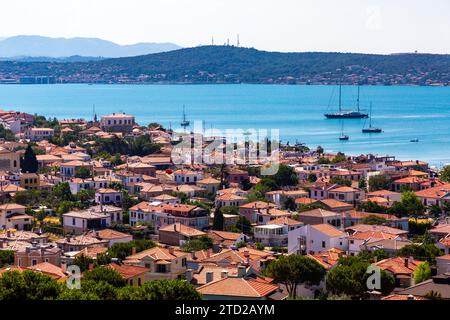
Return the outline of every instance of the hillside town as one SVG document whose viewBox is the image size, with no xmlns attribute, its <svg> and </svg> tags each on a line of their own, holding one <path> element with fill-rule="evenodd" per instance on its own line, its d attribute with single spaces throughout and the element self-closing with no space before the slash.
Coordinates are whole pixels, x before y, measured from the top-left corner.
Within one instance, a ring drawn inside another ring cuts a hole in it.
<svg viewBox="0 0 450 320">
<path fill-rule="evenodd" d="M 238 300 L 242 299 L 263 300 L 311 299 L 330 300 L 433 300 L 450 298 L 450 168 L 435 169 L 422 160 L 397 159 L 393 156 L 329 154 L 321 147 L 310 149 L 304 146 L 280 145 L 280 169 L 273 175 L 261 175 L 262 164 L 175 164 L 172 151 L 178 142 L 173 132 L 156 123 L 140 126 L 132 114 L 115 113 L 91 119 L 50 119 L 17 111 L 0 111 L 0 298 L 109 300 L 172 299 Z M 74 265 L 81 271 L 81 287 L 70 288 L 65 284 L 77 274 Z M 39 285 L 48 289 L 38 291 L 21 287 Z"/>
</svg>

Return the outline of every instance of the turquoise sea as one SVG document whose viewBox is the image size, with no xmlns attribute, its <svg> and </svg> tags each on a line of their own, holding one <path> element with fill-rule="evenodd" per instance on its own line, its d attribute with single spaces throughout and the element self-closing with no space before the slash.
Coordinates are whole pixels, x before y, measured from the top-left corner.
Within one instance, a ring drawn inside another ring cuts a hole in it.
<svg viewBox="0 0 450 320">
<path fill-rule="evenodd" d="M 367 120 L 361 119 L 344 121 L 344 132 L 351 137 L 346 143 L 338 140 L 341 130 L 341 121 L 325 119 L 322 113 L 337 109 L 337 86 L 227 85 L 80 85 L 0 85 L 0 108 L 41 114 L 50 117 L 92 119 L 94 103 L 98 115 L 122 112 L 134 114 L 139 123 L 159 122 L 168 127 L 170 122 L 175 129 L 181 121 L 183 103 L 189 120 L 205 120 L 205 128 L 279 129 L 282 141 L 293 143 L 297 140 L 311 147 L 322 146 L 328 151 L 340 151 L 350 154 L 374 153 L 395 155 L 399 160 L 422 159 L 439 166 L 450 163 L 450 87 L 361 86 L 361 107 L 367 110 L 371 101 L 373 105 L 373 125 L 385 130 L 380 134 L 362 134 L 361 130 Z M 348 109 L 356 106 L 357 87 L 345 86 L 343 90 L 342 104 Z M 418 143 L 409 142 L 415 138 L 420 139 Z"/>
</svg>

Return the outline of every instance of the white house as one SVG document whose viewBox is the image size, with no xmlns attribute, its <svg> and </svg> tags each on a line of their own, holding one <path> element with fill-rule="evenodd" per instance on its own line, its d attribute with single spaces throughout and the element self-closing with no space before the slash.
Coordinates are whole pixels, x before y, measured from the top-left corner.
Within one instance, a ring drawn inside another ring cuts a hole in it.
<svg viewBox="0 0 450 320">
<path fill-rule="evenodd" d="M 105 229 L 111 225 L 111 217 L 108 213 L 98 212 L 88 211 L 75 211 L 63 214 L 63 224 L 64 232 L 67 233 L 81 234 L 85 232 L 90 230 L 94 230 Z"/>
<path fill-rule="evenodd" d="M 26 130 L 25 135 L 25 139 L 28 139 L 32 141 L 36 141 L 47 140 L 54 136 L 54 129 L 48 128 L 30 128 Z"/>
<path fill-rule="evenodd" d="M 133 127 L 135 123 L 135 117 L 132 115 L 130 115 L 123 113 L 118 114 L 114 113 L 112 115 L 102 116 L 100 123 L 102 130 L 106 131 L 119 132 L 131 132 Z"/>
<path fill-rule="evenodd" d="M 199 171 L 195 171 L 191 170 L 181 169 L 182 170 L 178 170 L 173 173 L 174 181 L 178 184 L 194 184 L 198 182 L 199 181 L 203 180 L 203 172 Z"/>
<path fill-rule="evenodd" d="M 67 162 L 60 164 L 60 171 L 61 177 L 63 181 L 66 181 L 74 177 L 79 169 L 82 168 L 86 168 L 90 170 L 92 169 L 90 163 L 76 160 Z"/>
<path fill-rule="evenodd" d="M 96 190 L 95 197 L 95 199 L 96 203 L 101 204 L 120 204 L 122 201 L 122 193 L 123 192 L 112 189 L 103 188 Z"/>
<path fill-rule="evenodd" d="M 288 234 L 288 253 L 307 254 L 314 254 L 333 248 L 340 249 L 346 251 L 348 250 L 348 234 L 328 224 L 319 224 L 315 225 L 306 225 L 291 231 Z"/>
<path fill-rule="evenodd" d="M 260 243 L 266 246 L 287 246 L 288 242 L 288 233 L 303 226 L 302 222 L 286 217 L 280 217 L 270 221 L 265 225 L 256 226 L 254 229 L 254 237 L 255 241 Z"/>
</svg>

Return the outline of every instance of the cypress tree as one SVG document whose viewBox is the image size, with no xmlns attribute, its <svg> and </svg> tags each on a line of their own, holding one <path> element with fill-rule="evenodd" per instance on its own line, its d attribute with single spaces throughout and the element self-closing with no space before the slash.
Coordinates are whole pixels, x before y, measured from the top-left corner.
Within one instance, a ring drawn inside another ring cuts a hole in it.
<svg viewBox="0 0 450 320">
<path fill-rule="evenodd" d="M 224 227 L 224 217 L 222 211 L 218 207 L 215 211 L 214 215 L 213 226 L 213 230 L 222 231 L 223 231 Z"/>
<path fill-rule="evenodd" d="M 35 152 L 34 151 L 30 145 L 28 145 L 23 158 L 22 160 L 21 167 L 23 173 L 37 173 L 38 169 L 38 163 Z"/>
</svg>

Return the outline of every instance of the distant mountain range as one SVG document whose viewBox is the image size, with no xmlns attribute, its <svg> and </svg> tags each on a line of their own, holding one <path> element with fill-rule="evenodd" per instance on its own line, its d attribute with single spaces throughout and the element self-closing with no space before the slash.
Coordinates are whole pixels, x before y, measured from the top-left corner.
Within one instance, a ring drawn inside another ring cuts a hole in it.
<svg viewBox="0 0 450 320">
<path fill-rule="evenodd" d="M 94 38 L 54 38 L 38 36 L 16 36 L 14 37 L 0 39 L 0 57 L 5 58 L 14 58 L 15 61 L 17 57 L 38 57 L 63 58 L 76 56 L 87 57 L 104 57 L 108 58 L 136 56 L 141 55 L 163 52 L 180 49 L 181 47 L 175 44 L 169 43 L 139 43 L 131 45 L 121 45 L 105 40 Z"/>
<path fill-rule="evenodd" d="M 252 83 L 275 84 L 335 84 L 342 80 L 342 84 L 393 85 L 450 85 L 450 55 L 420 54 L 402 54 L 388 55 L 308 52 L 304 53 L 286 53 L 261 51 L 254 49 L 229 46 L 203 46 L 134 57 L 107 59 L 97 61 L 64 63 L 58 62 L 0 62 L 0 79 L 17 79 L 28 76 L 41 76 L 54 77 L 56 82 L 69 83 Z"/>
</svg>

